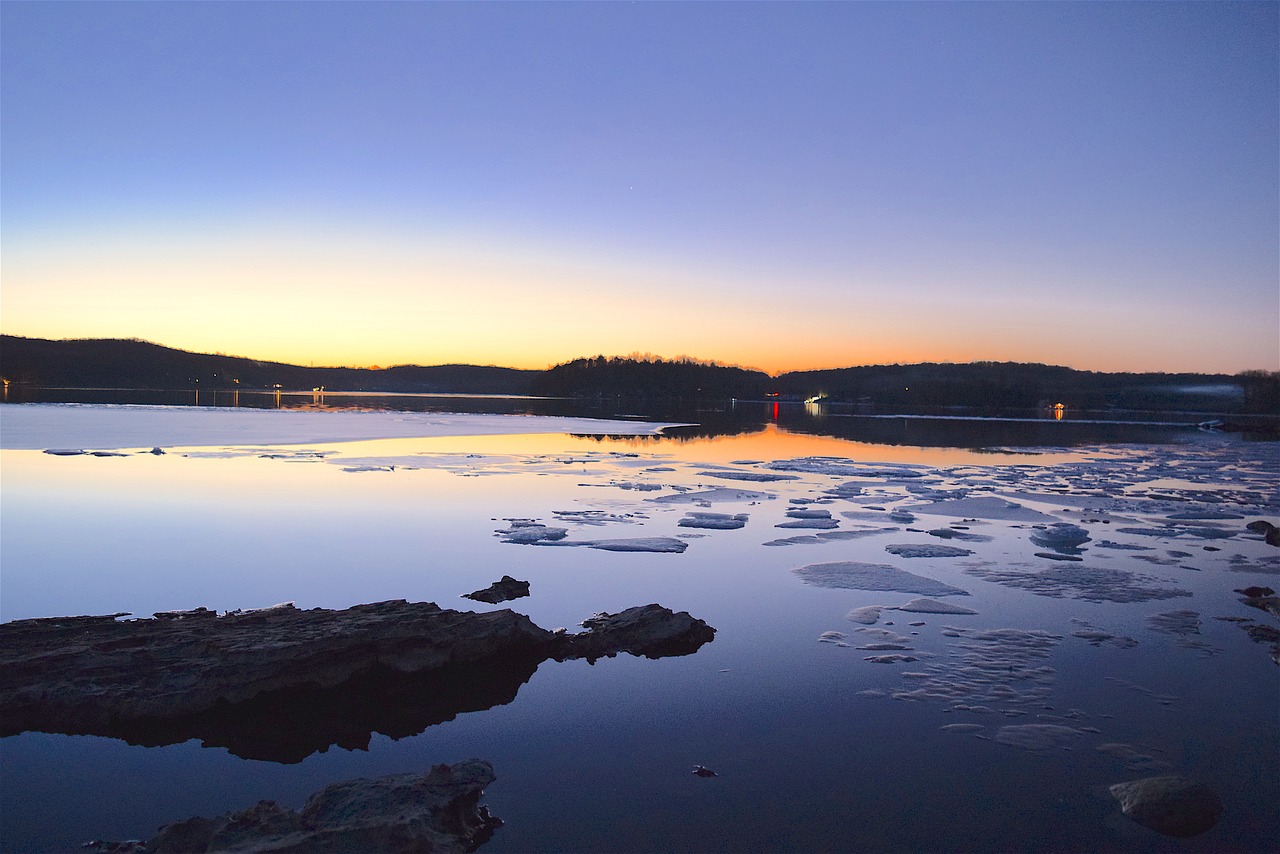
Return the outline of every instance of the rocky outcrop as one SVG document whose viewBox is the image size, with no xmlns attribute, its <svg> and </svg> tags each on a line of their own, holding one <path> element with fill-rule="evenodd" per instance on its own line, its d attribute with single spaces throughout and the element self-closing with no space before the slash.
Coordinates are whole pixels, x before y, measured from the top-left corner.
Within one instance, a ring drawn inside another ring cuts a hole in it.
<svg viewBox="0 0 1280 854">
<path fill-rule="evenodd" d="M 1262 535 L 1265 542 L 1270 545 L 1276 546 L 1280 546 L 1280 528 L 1265 520 L 1257 520 L 1247 524 L 1246 528 L 1251 531 Z"/>
<path fill-rule="evenodd" d="M 312 796 L 298 813 L 267 800 L 235 813 L 214 818 L 196 817 L 162 827 L 150 841 L 92 842 L 86 848 L 108 854 L 191 854 L 198 852 L 316 852 L 320 854 L 392 852 L 432 852 L 436 854 L 471 852 L 489 839 L 502 822 L 477 803 L 484 790 L 495 778 L 491 765 L 483 760 L 471 760 L 452 765 L 438 764 L 426 774 L 401 774 L 370 780 L 361 779 L 332 785 Z"/>
<path fill-rule="evenodd" d="M 1136 822 L 1165 835 L 1184 838 L 1198 835 L 1214 827 L 1224 808 L 1216 794 L 1203 785 L 1179 776 L 1169 775 L 1144 778 L 1110 786 L 1110 792 L 1120 803 L 1123 813 Z"/>
<path fill-rule="evenodd" d="M 564 648 L 555 655 L 557 660 L 584 659 L 593 662 L 602 657 L 612 657 L 621 652 L 652 659 L 689 654 L 714 639 L 714 630 L 703 621 L 692 617 L 686 612 L 674 612 L 655 604 L 630 608 L 616 614 L 599 613 L 581 623 L 588 631 L 578 634 L 564 636 Z"/>
<path fill-rule="evenodd" d="M 463 594 L 463 598 L 493 604 L 530 596 L 530 583 L 526 581 L 520 581 L 508 575 L 504 575 L 499 581 L 492 583 L 489 587 L 467 594 Z"/>
<path fill-rule="evenodd" d="M 158 614 L 153 619 L 119 620 L 120 615 L 23 620 L 0 625 L 0 736 L 35 731 L 109 736 L 152 747 L 197 738 L 246 758 L 294 763 L 335 743 L 347 749 L 364 748 L 375 731 L 399 739 L 460 714 L 510 702 L 542 661 L 584 658 L 590 661 L 624 652 L 652 658 L 690 654 L 714 637 L 714 630 L 702 621 L 654 604 L 589 618 L 580 634 L 541 629 L 526 616 L 505 609 L 484 613 L 450 611 L 433 604 L 392 600 L 339 611 L 285 607 L 220 615 L 204 609 Z"/>
</svg>

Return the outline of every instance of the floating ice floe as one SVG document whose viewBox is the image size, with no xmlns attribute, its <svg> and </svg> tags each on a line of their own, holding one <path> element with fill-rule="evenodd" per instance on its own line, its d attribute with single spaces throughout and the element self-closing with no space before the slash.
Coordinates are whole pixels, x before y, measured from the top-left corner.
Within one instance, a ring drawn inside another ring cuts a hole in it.
<svg viewBox="0 0 1280 854">
<path fill-rule="evenodd" d="M 682 540 L 668 537 L 645 537 L 641 538 L 615 539 L 587 541 L 565 541 L 537 543 L 545 545 L 579 546 L 606 551 L 621 552 L 683 553 L 689 545 Z"/>
<path fill-rule="evenodd" d="M 967 591 L 950 585 L 891 566 L 856 562 L 833 562 L 810 565 L 791 570 L 806 583 L 820 587 L 902 592 L 933 596 L 968 595 Z"/>
<path fill-rule="evenodd" d="M 607 511 L 590 509 L 591 510 L 560 510 L 552 511 L 557 520 L 587 526 L 603 526 L 609 524 L 633 524 L 647 517 L 636 514 L 614 514 Z"/>
<path fill-rule="evenodd" d="M 952 539 L 971 542 L 991 542 L 994 538 L 988 535 L 974 534 L 964 530 L 957 530 L 954 528 L 943 528 L 925 531 L 928 535 L 942 539 Z M 894 514 L 890 514 L 890 518 L 893 518 Z"/>
<path fill-rule="evenodd" d="M 839 527 L 839 520 L 831 518 L 800 518 L 774 525 L 778 528 L 789 529 L 833 529 Z"/>
<path fill-rule="evenodd" d="M 1088 531 L 1072 523 L 1058 522 L 1037 529 L 1030 537 L 1031 542 L 1040 547 L 1050 549 L 1059 554 L 1071 556 L 1080 554 L 1082 550 L 1077 547 L 1091 540 Z"/>
<path fill-rule="evenodd" d="M 881 612 L 886 606 L 872 605 L 874 606 L 866 606 L 854 609 L 847 614 L 847 618 L 851 621 L 867 625 L 874 625 L 880 618 Z"/>
<path fill-rule="evenodd" d="M 797 476 L 793 475 L 759 472 L 728 470 L 711 471 L 703 470 L 695 473 L 700 476 L 713 477 L 722 479 L 757 482 L 769 482 L 797 480 Z"/>
<path fill-rule="evenodd" d="M 927 515 L 937 515 L 1003 521 L 1034 522 L 1048 523 L 1058 521 L 1055 517 L 1007 500 L 995 497 L 967 497 L 957 499 L 937 501 L 926 504 L 907 505 L 899 509 Z"/>
<path fill-rule="evenodd" d="M 898 531 L 898 527 L 887 527 L 858 530 L 839 530 L 825 531 L 810 535 L 799 535 L 767 541 L 762 545 L 769 546 L 783 546 L 809 544 L 821 544 L 836 541 L 849 540 Z"/>
<path fill-rule="evenodd" d="M 1153 771 L 1166 769 L 1170 767 L 1169 763 L 1150 754 L 1141 752 L 1131 744 L 1111 742 L 1095 746 L 1096 751 L 1119 761 L 1128 769 L 1139 771 Z"/>
<path fill-rule="evenodd" d="M 785 515 L 790 518 L 799 519 L 830 519 L 831 515 L 830 511 L 822 509 L 793 508 L 786 511 Z"/>
<path fill-rule="evenodd" d="M 896 610 L 914 613 L 942 614 L 951 615 L 977 615 L 977 611 L 961 606 L 928 598 L 915 598 L 903 605 L 895 606 Z"/>
<path fill-rule="evenodd" d="M 749 518 L 748 514 L 730 514 L 690 511 L 676 523 L 680 527 L 719 530 L 725 530 L 740 529 L 744 527 Z"/>
<path fill-rule="evenodd" d="M 1099 602 L 1105 601 L 1129 603 L 1191 596 L 1189 591 L 1171 587 L 1158 586 L 1160 579 L 1116 569 L 1078 566 L 1031 569 L 1012 566 L 995 566 L 984 563 L 967 565 L 963 570 L 966 574 L 1008 587 L 1028 590 L 1037 595 L 1055 598 L 1071 598 Z"/>
<path fill-rule="evenodd" d="M 923 558 L 962 557 L 974 554 L 972 550 L 957 547 L 927 544 L 893 544 L 885 546 L 886 551 L 897 556 L 905 558 Z"/>
<path fill-rule="evenodd" d="M 1026 724 L 1000 727 L 993 739 L 1000 743 L 1026 750 L 1039 751 L 1057 748 L 1072 749 L 1078 741 L 1085 733 L 1079 729 L 1056 724 Z"/>
<path fill-rule="evenodd" d="M 941 731 L 964 733 L 971 733 L 980 731 L 986 728 L 984 725 L 971 723 L 956 723 L 952 724 L 947 724 L 940 727 Z"/>
<path fill-rule="evenodd" d="M 646 499 L 655 503 L 672 504 L 708 504 L 722 502 L 755 502 L 775 499 L 776 495 L 770 493 L 724 487 L 718 487 L 711 489 L 698 491 L 682 492 Z"/>
<path fill-rule="evenodd" d="M 950 658 L 931 665 L 927 668 L 928 677 L 912 689 L 892 692 L 891 697 L 899 700 L 952 702 L 949 710 L 973 713 L 990 712 L 993 705 L 1003 706 L 1006 714 L 1026 714 L 1016 707 L 1045 703 L 1049 697 L 1054 678 L 1054 669 L 1043 662 L 1061 638 L 1043 631 L 1012 629 L 994 629 L 975 631 L 954 627 L 945 627 L 944 635 L 958 638 Z"/>
<path fill-rule="evenodd" d="M 529 520 L 507 520 L 512 523 L 509 528 L 496 531 L 502 538 L 503 542 L 519 544 L 532 544 L 540 542 L 550 542 L 562 540 L 566 537 L 568 532 L 566 528 L 551 527 Z"/>
<path fill-rule="evenodd" d="M 1200 615 L 1197 611 L 1183 609 L 1152 615 L 1147 620 L 1147 625 L 1151 630 L 1174 636 L 1177 646 L 1198 651 L 1206 655 L 1214 655 L 1222 650 L 1193 635 L 1199 636 L 1201 626 Z"/>
</svg>

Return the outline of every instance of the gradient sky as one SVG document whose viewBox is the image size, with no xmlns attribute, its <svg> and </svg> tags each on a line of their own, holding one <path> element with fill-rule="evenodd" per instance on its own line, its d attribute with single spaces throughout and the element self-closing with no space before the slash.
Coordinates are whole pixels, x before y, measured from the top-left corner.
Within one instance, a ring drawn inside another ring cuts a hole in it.
<svg viewBox="0 0 1280 854">
<path fill-rule="evenodd" d="M 1044 362 L 1097 370 L 1224 371 L 1280 366 L 1280 3 L 96 3 L 7 1 L 0 5 L 0 224 L 3 235 L 0 329 L 34 337 L 138 337 L 175 347 L 307 364 L 483 363 L 535 368 L 594 353 L 688 355 L 776 371 L 887 362 L 999 360 Z"/>
</svg>

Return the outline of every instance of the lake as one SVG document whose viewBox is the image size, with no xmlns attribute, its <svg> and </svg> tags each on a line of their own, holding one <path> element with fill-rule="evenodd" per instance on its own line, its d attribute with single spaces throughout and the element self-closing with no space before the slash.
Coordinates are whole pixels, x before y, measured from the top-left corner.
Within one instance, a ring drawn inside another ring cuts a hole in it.
<svg viewBox="0 0 1280 854">
<path fill-rule="evenodd" d="M 122 456 L 54 455 L 32 448 L 2 451 L 0 617 L 7 621 L 42 616 L 264 607 L 288 600 L 305 609 L 401 599 L 475 611 L 511 607 L 544 627 L 575 626 L 594 613 L 656 602 L 715 626 L 716 639 L 690 656 L 542 663 L 506 702 L 425 727 L 293 756 L 243 755 L 195 740 L 151 748 L 99 737 L 28 732 L 1 740 L 0 842 L 6 851 L 70 851 L 89 839 L 147 838 L 169 821 L 233 811 L 267 798 L 293 808 L 330 782 L 414 771 L 475 757 L 491 761 L 498 777 L 482 801 L 505 822 L 482 851 L 1275 851 L 1280 787 L 1277 669 L 1270 644 L 1252 642 L 1247 626 L 1276 624 L 1232 590 L 1277 581 L 1280 551 L 1244 526 L 1257 518 L 1280 523 L 1280 445 L 1161 425 L 940 418 L 868 418 L 785 405 L 745 404 L 704 412 L 600 412 L 702 424 L 635 436 L 526 433 L 260 444 L 252 437 L 199 446 L 132 444 Z M 1107 786 L 1163 772 L 1207 784 L 1226 805 L 1218 825 L 1191 840 L 1171 840 L 1124 817 Z M 685 544 L 682 553 L 618 552 L 509 541 L 517 525 L 565 529 L 561 544 L 659 537 Z M 453 400 L 447 410 L 583 416 L 566 402 Z M 531 596 L 492 607 L 459 597 L 508 574 L 531 583 Z M 920 594 L 973 613 L 904 611 Z M 12 404 L 0 408 L 0 436 L 19 420 Z M 210 407 L 197 416 L 217 420 L 231 410 Z M 699 527 L 737 517 L 740 528 Z M 714 779 L 692 775 L 695 764 L 715 770 Z"/>
</svg>

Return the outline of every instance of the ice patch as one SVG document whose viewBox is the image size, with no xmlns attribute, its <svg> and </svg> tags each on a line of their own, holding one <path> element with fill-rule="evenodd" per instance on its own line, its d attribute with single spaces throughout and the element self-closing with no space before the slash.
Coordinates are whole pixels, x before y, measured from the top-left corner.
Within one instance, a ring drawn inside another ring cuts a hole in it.
<svg viewBox="0 0 1280 854">
<path fill-rule="evenodd" d="M 677 525 L 681 527 L 718 530 L 742 529 L 749 518 L 748 514 L 728 514 L 691 511 L 683 518 L 678 521 Z"/>
<path fill-rule="evenodd" d="M 920 576 L 892 566 L 855 562 L 835 562 L 810 565 L 791 570 L 806 583 L 818 587 L 901 592 L 932 596 L 967 595 L 967 591 L 926 577 Z"/>
<path fill-rule="evenodd" d="M 925 558 L 958 557 L 968 556 L 975 553 L 971 550 L 957 547 L 927 544 L 892 544 L 885 546 L 885 550 L 892 554 L 904 558 Z"/>
<path fill-rule="evenodd" d="M 991 520 L 1029 522 L 1056 522 L 1057 518 L 1005 499 L 993 497 L 967 497 L 957 499 L 938 501 L 927 504 L 907 505 L 899 509 L 927 515 L 938 515 Z"/>
<path fill-rule="evenodd" d="M 1083 566 L 1053 567 L 1038 570 L 1007 566 L 999 568 L 984 564 L 964 567 L 966 574 L 1008 587 L 1027 590 L 1037 595 L 1055 598 L 1071 598 L 1097 602 L 1104 601 L 1130 603 L 1190 596 L 1190 591 L 1155 585 L 1160 579 L 1115 569 L 1088 568 Z"/>
<path fill-rule="evenodd" d="M 729 502 L 755 502 L 775 499 L 776 495 L 769 493 L 724 487 L 718 487 L 712 489 L 699 491 L 683 492 L 647 499 L 649 501 L 666 504 L 705 504 Z"/>
<path fill-rule="evenodd" d="M 977 611 L 961 606 L 928 598 L 916 598 L 901 606 L 897 606 L 896 610 L 915 613 L 944 614 L 951 615 L 977 615 Z"/>
</svg>

